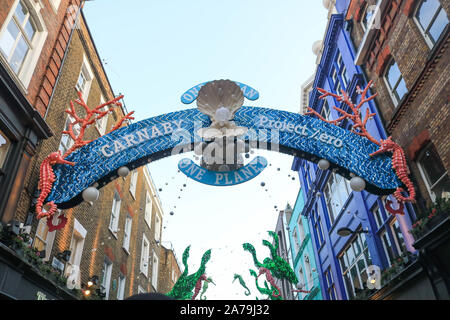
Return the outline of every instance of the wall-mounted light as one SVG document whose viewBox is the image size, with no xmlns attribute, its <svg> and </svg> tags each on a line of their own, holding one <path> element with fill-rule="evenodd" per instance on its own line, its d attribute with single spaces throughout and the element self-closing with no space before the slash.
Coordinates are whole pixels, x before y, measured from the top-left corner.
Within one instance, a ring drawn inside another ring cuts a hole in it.
<svg viewBox="0 0 450 320">
<path fill-rule="evenodd" d="M 337 230 L 337 234 L 342 237 L 345 237 L 350 235 L 353 234 L 368 233 L 368 231 L 367 230 L 363 230 L 353 231 L 350 229 L 346 227 L 344 227 Z"/>
<path fill-rule="evenodd" d="M 98 279 L 99 279 L 97 275 L 93 275 L 95 276 L 90 277 L 87 283 L 87 286 L 90 287 L 91 287 L 98 284 Z"/>
</svg>

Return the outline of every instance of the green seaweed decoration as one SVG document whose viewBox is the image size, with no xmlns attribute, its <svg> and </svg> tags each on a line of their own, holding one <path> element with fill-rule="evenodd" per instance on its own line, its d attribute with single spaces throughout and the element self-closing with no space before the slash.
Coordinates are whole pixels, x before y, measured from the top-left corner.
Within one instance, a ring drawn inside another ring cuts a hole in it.
<svg viewBox="0 0 450 320">
<path fill-rule="evenodd" d="M 266 280 L 264 283 L 265 288 L 261 288 L 258 283 L 258 276 L 256 272 L 254 270 L 250 269 L 249 268 L 250 273 L 254 278 L 255 276 L 255 284 L 259 292 L 265 295 L 268 295 L 271 300 L 283 300 L 282 296 L 274 296 L 273 293 L 274 292 L 278 289 L 272 286 L 271 287 L 270 289 Z M 257 300 L 259 299 L 257 298 L 256 298 Z"/>
<path fill-rule="evenodd" d="M 244 250 L 248 251 L 252 254 L 253 260 L 255 265 L 258 269 L 262 267 L 267 268 L 275 278 L 281 279 L 285 279 L 294 285 L 298 283 L 298 280 L 295 273 L 287 262 L 277 254 L 277 250 L 279 245 L 279 239 L 277 234 L 272 231 L 268 231 L 269 235 L 272 236 L 275 242 L 275 247 L 269 241 L 265 240 L 262 241 L 263 245 L 269 248 L 272 258 L 268 257 L 263 260 L 263 264 L 259 262 L 256 255 L 256 251 L 253 245 L 249 243 L 244 243 L 243 246 Z"/>
<path fill-rule="evenodd" d="M 208 277 L 206 281 L 203 282 L 203 286 L 202 291 L 200 295 L 200 300 L 207 300 L 206 296 L 203 297 L 203 295 L 206 291 L 208 289 L 209 283 L 210 282 L 215 285 L 215 284 L 212 279 L 211 277 Z"/>
<path fill-rule="evenodd" d="M 246 292 L 243 293 L 247 296 L 249 296 L 251 293 L 249 289 L 246 285 L 246 284 L 241 275 L 237 274 L 234 274 L 234 278 L 232 283 L 234 283 L 235 280 L 238 279 L 240 284 L 246 289 Z"/>
<path fill-rule="evenodd" d="M 171 291 L 168 293 L 166 295 L 178 300 L 190 300 L 193 295 L 193 291 L 198 280 L 205 272 L 206 267 L 206 263 L 210 260 L 211 254 L 211 249 L 207 250 L 203 255 L 201 260 L 201 264 L 199 268 L 195 273 L 188 275 L 188 266 L 187 261 L 189 257 L 190 244 L 185 250 L 182 257 L 182 262 L 185 268 L 183 272 L 180 277 L 174 285 Z"/>
</svg>

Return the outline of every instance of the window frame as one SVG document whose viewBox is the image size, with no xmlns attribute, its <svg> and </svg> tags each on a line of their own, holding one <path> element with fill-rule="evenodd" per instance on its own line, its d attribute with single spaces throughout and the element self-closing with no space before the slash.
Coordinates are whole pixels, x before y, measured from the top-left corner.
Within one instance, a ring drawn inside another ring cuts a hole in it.
<svg viewBox="0 0 450 320">
<path fill-rule="evenodd" d="M 111 279 L 112 273 L 113 264 L 108 257 L 105 256 L 102 268 L 102 281 L 100 285 L 100 287 L 103 291 L 104 294 L 105 292 L 105 299 L 109 301 L 109 295 L 111 283 Z"/>
<path fill-rule="evenodd" d="M 416 162 L 417 166 L 418 166 L 421 177 L 424 182 L 426 188 L 431 199 L 433 203 L 437 201 L 437 196 L 432 189 L 438 185 L 441 181 L 447 177 L 448 180 L 449 176 L 448 171 L 445 171 L 431 186 L 431 182 L 429 176 L 424 167 L 422 163 L 425 153 L 429 150 L 434 149 L 432 153 L 438 154 L 436 149 L 434 145 L 432 143 L 428 143 L 420 152 L 415 162 Z M 439 156 L 439 162 L 440 160 L 442 165 L 442 161 Z"/>
<path fill-rule="evenodd" d="M 357 233 L 348 243 L 344 248 L 341 253 L 338 257 L 339 263 L 341 270 L 346 295 L 348 299 L 354 298 L 356 294 L 355 289 L 355 285 L 353 282 L 353 278 L 347 277 L 350 281 L 352 293 L 352 295 L 349 295 L 349 289 L 347 286 L 346 276 L 350 273 L 353 268 L 356 268 L 357 276 L 358 280 L 363 288 L 364 282 L 361 277 L 361 272 L 359 272 L 359 268 L 358 263 L 360 259 L 363 259 L 365 267 L 363 271 L 366 271 L 367 278 L 369 275 L 366 268 L 373 264 L 368 247 L 367 240 L 366 238 L 366 244 L 364 247 L 364 241 L 362 240 L 362 236 L 366 237 L 361 233 Z M 361 249 L 360 253 L 357 255 L 355 254 L 353 242 L 359 242 Z M 349 250 L 353 250 L 353 261 L 349 261 L 347 253 Z M 367 256 L 369 257 L 370 261 L 366 261 Z M 357 230 L 361 230 L 360 226 Z M 344 266 L 346 268 L 344 271 Z"/>
<path fill-rule="evenodd" d="M 140 273 L 144 274 L 144 276 L 148 278 L 148 272 L 150 260 L 149 258 L 150 256 L 150 242 L 145 235 L 144 233 L 143 236 L 141 247 L 141 254 L 140 269 Z"/>
<path fill-rule="evenodd" d="M 150 230 L 151 228 L 151 220 L 153 212 L 153 200 L 151 196 L 151 194 L 147 189 L 146 193 L 145 204 L 144 219 Z"/>
<path fill-rule="evenodd" d="M 123 248 L 129 255 L 129 249 L 131 236 L 132 226 L 132 218 L 128 213 L 125 219 L 124 234 L 122 249 Z"/>
<path fill-rule="evenodd" d="M 448 20 L 448 15 L 445 9 L 442 5 L 441 1 L 437 0 L 436 0 L 439 4 L 439 6 L 435 12 L 426 29 L 425 30 L 417 17 L 418 14 L 420 9 L 424 3 L 426 1 L 422 0 L 417 4 L 417 5 L 414 11 L 413 18 L 413 19 L 425 40 L 426 43 L 431 50 L 439 41 L 439 39 L 446 27 L 442 30 L 439 36 L 436 40 L 433 40 L 432 36 L 428 34 L 435 21 L 439 14 L 442 9 L 446 15 Z"/>
<path fill-rule="evenodd" d="M 384 82 L 388 90 L 390 96 L 393 102 L 395 107 L 398 107 L 402 100 L 408 95 L 409 91 L 409 90 L 406 85 L 403 75 L 397 63 L 393 57 L 392 57 L 386 65 L 383 75 Z M 388 76 L 387 76 L 390 69 L 394 64 L 396 65 L 398 70 L 399 70 L 400 76 L 396 81 L 394 87 L 391 87 L 391 84 L 389 83 Z M 407 90 L 402 98 L 399 97 L 397 91 L 396 91 L 399 85 L 402 81 L 404 82 L 406 90 Z"/>
<path fill-rule="evenodd" d="M 120 272 L 118 279 L 117 297 L 117 300 L 123 300 L 124 298 L 126 282 L 126 276 L 121 273 Z"/>
<path fill-rule="evenodd" d="M 100 136 L 102 136 L 106 133 L 107 125 L 109 115 L 108 113 L 103 116 L 103 117 L 99 119 L 95 122 L 95 126 Z M 104 97 L 101 94 L 99 105 L 101 105 L 105 103 L 106 102 Z M 108 106 L 105 106 L 98 111 L 102 111 L 101 112 L 108 110 Z"/>
<path fill-rule="evenodd" d="M 38 61 L 39 61 L 44 44 L 48 34 L 48 31 L 44 20 L 40 12 L 43 7 L 40 1 L 24 0 L 15 0 L 9 12 L 0 29 L 0 41 L 6 33 L 10 22 L 13 22 L 17 27 L 17 23 L 13 21 L 15 12 L 20 2 L 25 7 L 26 7 L 36 29 L 31 43 L 33 47 L 28 50 L 24 57 L 18 71 L 16 73 L 9 63 L 9 58 L 4 55 L 2 50 L 0 50 L 0 59 L 8 72 L 18 85 L 19 89 L 25 94 L 28 94 L 27 89 L 30 83 Z M 18 38 L 16 38 L 14 42 L 17 42 Z M 11 57 L 12 50 L 9 54 Z M 19 28 L 19 32 L 22 33 L 22 32 Z"/>
<path fill-rule="evenodd" d="M 120 217 L 121 205 L 122 200 L 117 190 L 114 190 L 114 194 L 113 199 L 111 210 L 110 221 L 108 228 L 117 239 L 118 226 Z"/>
<path fill-rule="evenodd" d="M 136 169 L 131 172 L 130 183 L 129 191 L 134 199 L 136 199 L 136 192 L 138 177 L 138 170 Z"/>
<path fill-rule="evenodd" d="M 158 289 L 158 281 L 159 263 L 159 258 L 156 254 L 154 250 L 153 251 L 153 255 L 152 259 L 153 259 L 152 263 L 152 267 L 151 284 L 156 292 Z"/>
<path fill-rule="evenodd" d="M 58 149 L 61 153 L 63 155 L 73 146 L 75 142 L 70 135 L 66 134 L 62 134 L 60 141 L 60 143 Z M 69 124 L 75 122 L 75 119 L 70 115 L 68 115 L 64 126 L 64 131 L 67 131 L 69 128 Z M 81 127 L 78 123 L 72 126 L 73 133 L 77 135 L 80 133 Z M 67 142 L 63 141 L 67 138 Z"/>
<path fill-rule="evenodd" d="M 12 143 L 8 136 L 7 136 L 5 132 L 0 129 L 0 171 L 4 166 L 6 162 L 7 164 L 8 157 L 10 153 L 10 151 L 12 147 Z"/>
<path fill-rule="evenodd" d="M 81 91 L 83 100 L 87 103 L 89 97 L 90 91 L 94 77 L 93 71 L 91 66 L 85 54 L 83 52 L 83 60 L 75 86 L 74 86 L 76 91 Z M 85 80 L 84 86 L 80 89 L 79 82 L 79 81 L 82 75 Z"/>
</svg>

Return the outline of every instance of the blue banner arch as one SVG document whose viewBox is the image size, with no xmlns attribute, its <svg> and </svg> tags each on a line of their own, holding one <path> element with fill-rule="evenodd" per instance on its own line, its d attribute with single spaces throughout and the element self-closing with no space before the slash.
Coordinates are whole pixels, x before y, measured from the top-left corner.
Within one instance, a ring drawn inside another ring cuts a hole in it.
<svg viewBox="0 0 450 320">
<path fill-rule="evenodd" d="M 57 164 L 53 167 L 56 178 L 51 192 L 45 201 L 54 201 L 60 209 L 70 208 L 82 202 L 81 192 L 96 182 L 100 188 L 118 177 L 117 169 L 123 166 L 133 169 L 159 159 L 170 156 L 175 148 L 188 147 L 192 149 L 195 142 L 199 141 L 194 134 L 199 128 L 208 126 L 212 123 L 209 118 L 196 109 L 188 109 L 158 116 L 137 122 L 114 131 L 97 139 L 68 156 L 66 160 L 76 162 L 74 166 Z M 244 139 L 252 143 L 257 148 L 270 150 L 277 146 L 279 152 L 304 158 L 314 162 L 325 158 L 331 163 L 330 170 L 334 168 L 338 174 L 350 179 L 350 172 L 366 180 L 366 190 L 378 195 L 391 194 L 401 183 L 392 168 L 390 154 L 384 154 L 373 158 L 368 155 L 378 150 L 378 146 L 368 140 L 349 131 L 311 117 L 285 111 L 258 107 L 242 107 L 236 112 L 234 120 L 237 125 L 250 128 Z"/>
</svg>

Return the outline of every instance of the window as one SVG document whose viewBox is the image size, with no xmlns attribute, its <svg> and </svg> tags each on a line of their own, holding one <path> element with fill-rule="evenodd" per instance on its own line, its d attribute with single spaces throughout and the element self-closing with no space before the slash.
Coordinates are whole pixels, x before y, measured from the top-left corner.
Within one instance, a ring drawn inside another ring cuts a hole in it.
<svg viewBox="0 0 450 320">
<path fill-rule="evenodd" d="M 74 142 L 70 135 L 66 134 L 62 134 L 61 141 L 60 140 L 59 152 L 60 150 L 62 155 L 63 155 L 73 146 Z M 69 129 L 69 125 L 76 121 L 69 114 L 65 122 L 64 131 L 68 131 Z M 79 124 L 76 124 L 72 126 L 73 133 L 77 136 L 80 132 L 80 128 L 81 128 Z"/>
<path fill-rule="evenodd" d="M 112 267 L 112 262 L 106 257 L 105 257 L 102 270 L 101 276 L 102 280 L 101 284 L 101 288 L 106 295 L 105 298 L 107 301 L 109 298 L 109 294 L 111 281 Z"/>
<path fill-rule="evenodd" d="M 300 248 L 300 245 L 297 233 L 297 229 L 294 228 L 294 230 L 292 234 L 293 242 L 294 242 L 294 246 L 292 247 L 293 251 L 293 257 L 295 258 Z"/>
<path fill-rule="evenodd" d="M 36 232 L 35 237 L 33 244 L 33 247 L 40 251 L 45 250 L 45 254 L 44 261 L 48 261 L 50 257 L 52 247 L 56 232 L 56 231 L 49 232 L 47 224 L 47 217 L 45 217 L 41 219 L 40 218 Z M 56 214 L 53 215 L 53 224 L 55 225 L 58 223 L 57 218 L 61 212 L 59 209 Z"/>
<path fill-rule="evenodd" d="M 138 294 L 142 293 L 146 293 L 145 289 L 143 288 L 139 285 L 138 286 Z"/>
<path fill-rule="evenodd" d="M 322 110 L 321 110 L 320 114 L 324 119 L 329 120 L 330 120 L 330 108 L 327 100 L 325 100 L 323 104 Z"/>
<path fill-rule="evenodd" d="M 415 14 L 415 20 L 423 34 L 426 41 L 429 46 L 432 48 L 439 38 L 441 34 L 447 25 L 449 21 L 447 14 L 441 4 L 439 0 L 422 0 L 420 5 L 419 5 Z"/>
<path fill-rule="evenodd" d="M 389 266 L 391 266 L 394 260 L 395 256 L 396 256 L 388 234 L 385 229 L 379 234 L 382 242 L 383 247 Z"/>
<path fill-rule="evenodd" d="M 368 249 L 366 238 L 364 233 L 360 233 L 352 241 L 339 258 L 343 276 L 346 291 L 348 299 L 354 299 L 356 290 L 363 289 L 368 277 L 367 267 L 373 264 Z"/>
<path fill-rule="evenodd" d="M 157 291 L 158 273 L 159 264 L 159 260 L 155 253 L 156 252 L 153 252 L 153 256 L 152 273 L 152 278 L 151 282 L 154 289 Z"/>
<path fill-rule="evenodd" d="M 363 14 L 362 17 L 363 17 L 361 20 L 361 24 L 364 31 L 364 32 L 369 28 L 369 24 L 373 16 L 374 16 L 375 10 L 377 6 L 375 5 L 371 5 L 367 4 Z"/>
<path fill-rule="evenodd" d="M 4 163 L 5 163 L 8 152 L 11 144 L 10 141 L 2 131 L 0 129 L 0 169 L 2 168 Z"/>
<path fill-rule="evenodd" d="M 150 253 L 149 248 L 149 242 L 145 235 L 143 235 L 142 245 L 141 252 L 141 257 L 140 270 L 147 278 L 148 274 L 149 254 Z"/>
<path fill-rule="evenodd" d="M 149 192 L 147 190 L 146 195 L 146 201 L 145 208 L 144 219 L 146 222 L 149 228 L 151 228 L 151 224 L 152 208 L 152 199 Z"/>
<path fill-rule="evenodd" d="M 300 238 L 300 242 L 298 243 L 302 243 L 305 237 L 305 233 L 303 223 L 302 218 L 300 215 L 298 222 L 297 222 L 299 233 Z"/>
<path fill-rule="evenodd" d="M 10 68 L 13 74 L 17 76 L 24 88 L 27 87 L 30 81 L 47 35 L 44 22 L 40 13 L 41 5 L 30 1 L 16 0 L 0 31 L 0 47 L 1 57 Z"/>
<path fill-rule="evenodd" d="M 325 271 L 324 276 L 324 277 L 326 281 L 326 289 L 328 294 L 328 298 L 331 300 L 337 300 L 337 297 L 334 283 L 332 274 L 331 267 L 330 267 Z"/>
<path fill-rule="evenodd" d="M 116 234 L 118 230 L 118 225 L 120 212 L 121 200 L 119 195 L 117 191 L 115 189 L 114 193 L 113 202 L 112 206 L 111 213 L 109 228 L 113 233 L 116 237 Z"/>
<path fill-rule="evenodd" d="M 158 214 L 156 214 L 155 217 L 155 240 L 158 241 L 160 240 L 160 234 L 161 224 L 161 220 Z"/>
<path fill-rule="evenodd" d="M 331 173 L 326 185 L 324 189 L 324 193 L 327 205 L 328 216 L 330 221 L 331 226 L 341 211 L 348 198 L 351 193 L 350 183 L 345 178 L 338 174 Z"/>
<path fill-rule="evenodd" d="M 306 160 L 304 160 L 303 165 L 304 172 L 305 176 L 305 179 L 307 187 L 306 193 L 310 188 L 310 182 L 309 167 Z"/>
<path fill-rule="evenodd" d="M 83 63 L 80 70 L 79 76 L 77 82 L 75 86 L 76 90 L 81 92 L 84 101 L 87 102 L 93 78 L 93 73 L 89 63 L 85 55 L 83 58 Z"/>
<path fill-rule="evenodd" d="M 131 235 L 132 219 L 129 215 L 127 215 L 125 223 L 124 234 L 123 245 L 123 247 L 128 253 L 129 249 L 130 239 Z"/>
<path fill-rule="evenodd" d="M 417 160 L 418 166 L 422 177 L 424 181 L 430 196 L 434 203 L 436 199 L 445 198 L 450 198 L 450 179 L 448 173 L 445 168 L 433 144 L 429 144 L 420 154 Z"/>
<path fill-rule="evenodd" d="M 118 281 L 117 298 L 119 300 L 123 300 L 124 298 L 125 287 L 126 281 L 126 277 L 122 274 L 120 274 L 119 277 Z"/>
<path fill-rule="evenodd" d="M 380 209 L 379 204 L 378 206 L 377 202 L 371 210 L 371 212 L 374 217 L 377 227 L 377 229 L 380 229 L 383 225 L 385 220 Z"/>
<path fill-rule="evenodd" d="M 395 106 L 397 106 L 402 99 L 408 91 L 404 80 L 397 64 L 393 58 L 388 65 L 385 73 L 384 78 L 389 90 L 390 94 Z"/>
<path fill-rule="evenodd" d="M 406 252 L 407 250 L 404 237 L 402 233 L 397 219 L 395 217 L 391 223 L 390 222 L 390 227 L 398 253 L 400 254 Z"/>
<path fill-rule="evenodd" d="M 313 221 L 314 229 L 316 237 L 318 243 L 318 247 L 321 247 L 324 242 L 323 230 L 322 227 L 320 215 L 318 214 L 317 209 L 313 210 Z"/>
<path fill-rule="evenodd" d="M 130 190 L 129 188 L 131 195 L 132 193 L 133 198 L 135 198 L 136 185 L 138 176 L 138 172 L 139 171 L 136 170 L 132 171 L 132 172 L 130 184 Z"/>
<path fill-rule="evenodd" d="M 74 225 L 74 229 L 71 242 L 70 249 L 71 252 L 70 261 L 69 261 L 71 265 L 75 265 L 80 266 L 81 259 L 84 245 L 84 241 L 87 233 L 86 229 L 75 219 Z"/>
<path fill-rule="evenodd" d="M 95 125 L 100 135 L 101 136 L 103 136 L 105 134 L 108 120 L 108 114 L 107 114 L 95 122 Z M 101 96 L 100 99 L 100 105 L 104 104 L 106 102 L 103 96 Z M 108 106 L 106 106 L 102 108 L 99 110 L 103 112 L 108 110 Z"/>
</svg>

